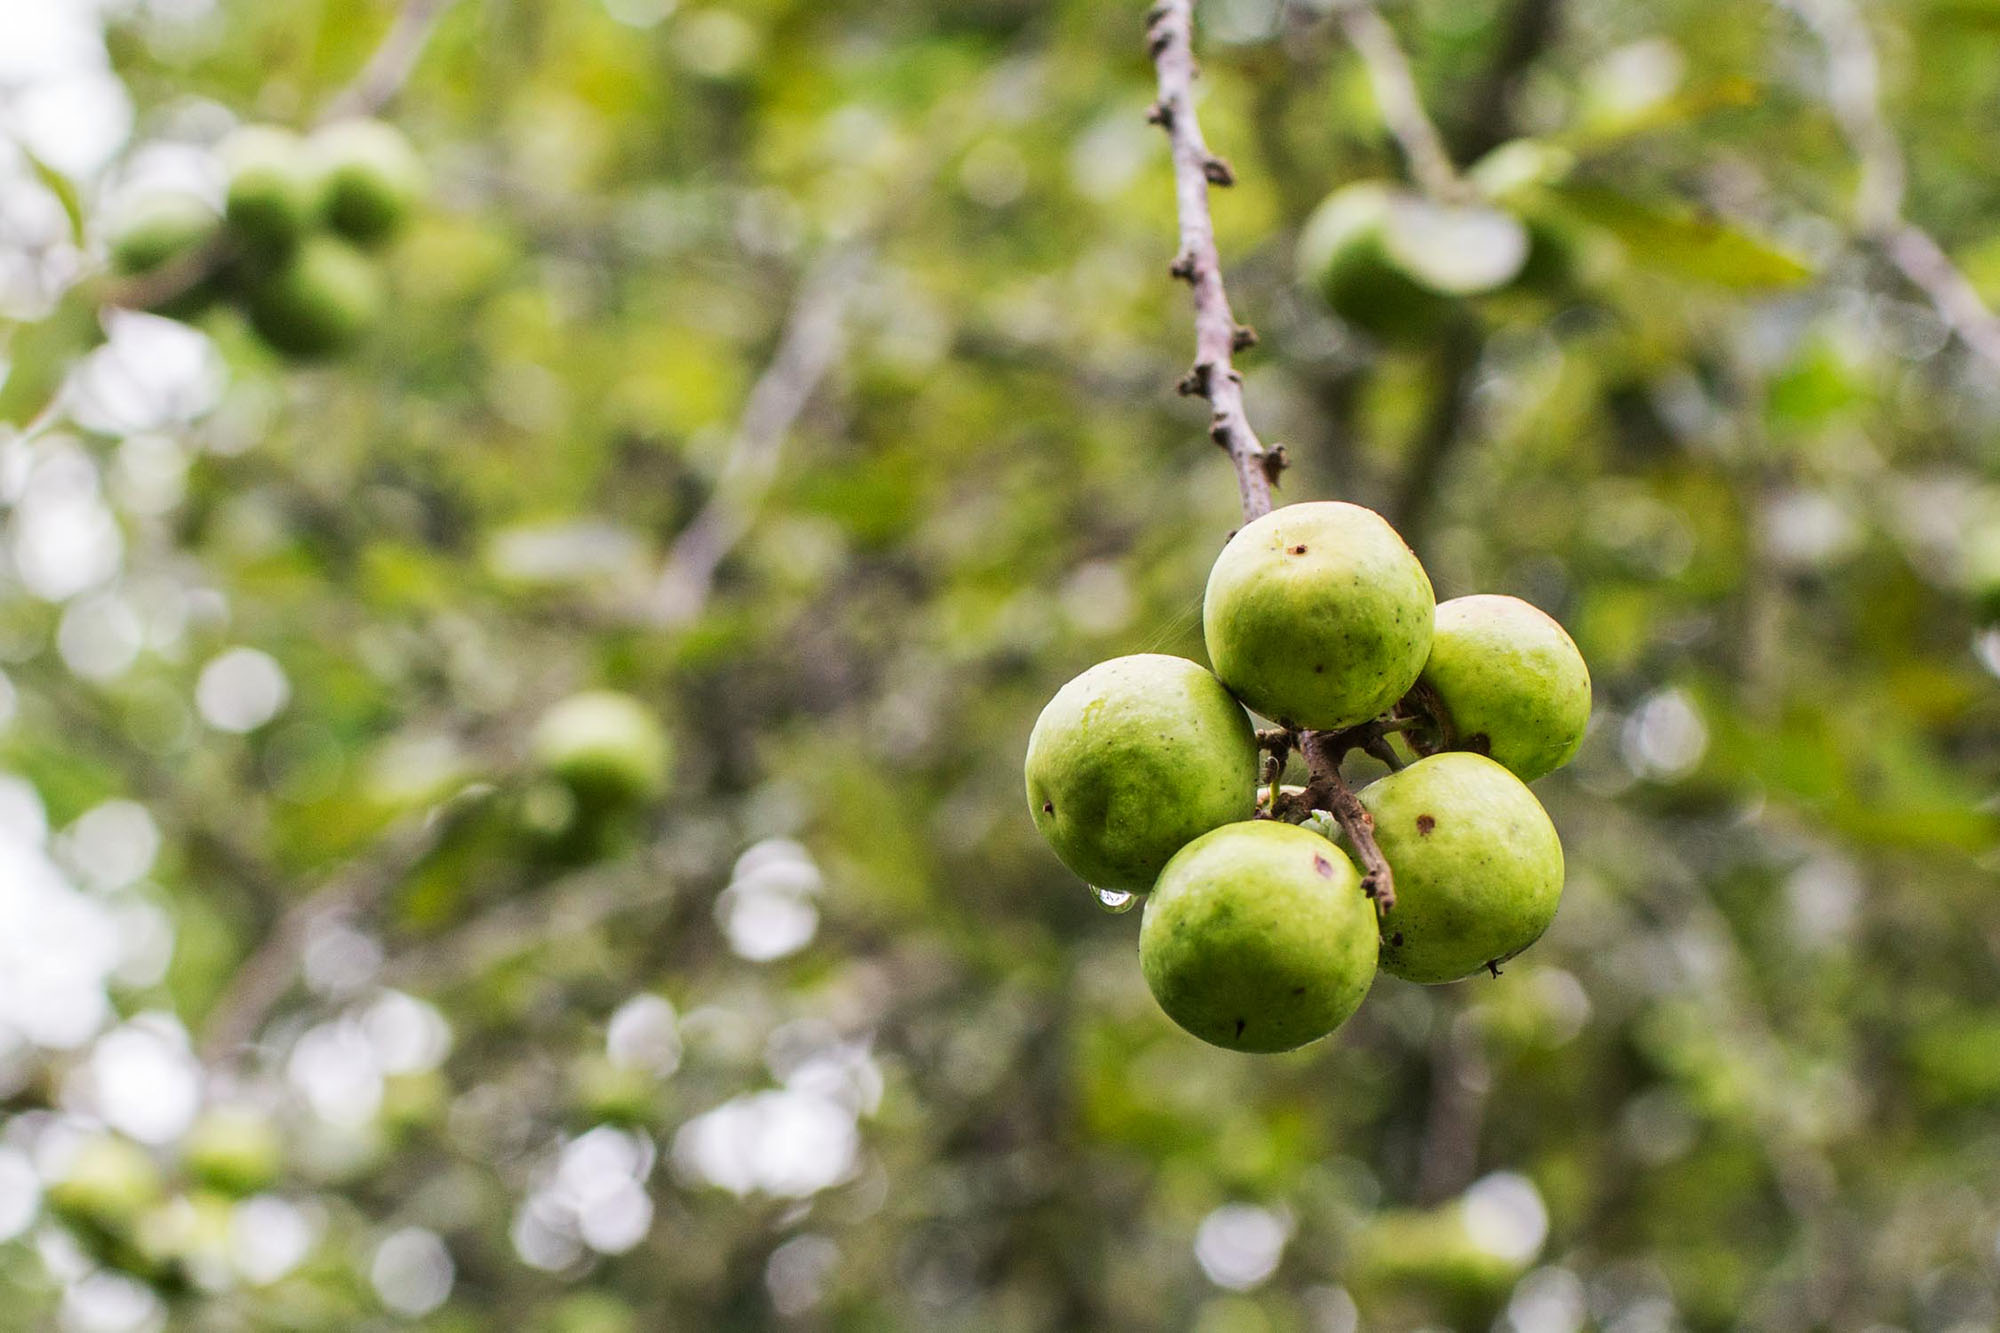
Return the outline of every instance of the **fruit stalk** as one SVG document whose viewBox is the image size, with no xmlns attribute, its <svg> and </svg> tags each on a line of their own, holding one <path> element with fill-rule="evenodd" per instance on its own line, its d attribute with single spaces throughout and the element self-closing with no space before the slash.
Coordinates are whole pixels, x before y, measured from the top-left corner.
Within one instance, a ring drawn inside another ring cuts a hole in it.
<svg viewBox="0 0 2000 1333">
<path fill-rule="evenodd" d="M 1233 366 L 1233 354 L 1255 344 L 1255 332 L 1235 320 L 1223 282 L 1210 205 L 1209 187 L 1234 184 L 1230 165 L 1209 150 L 1194 110 L 1191 87 L 1197 70 L 1192 47 L 1192 0 L 1161 0 L 1149 11 L 1147 42 L 1157 72 L 1158 98 L 1148 115 L 1169 137 L 1174 170 L 1180 245 L 1171 273 L 1191 286 L 1197 350 L 1194 365 L 1178 386 L 1183 394 L 1204 397 L 1211 406 L 1210 438 L 1230 455 L 1235 468 L 1246 523 L 1272 510 L 1272 486 L 1285 464 L 1282 448 L 1266 448 L 1251 428 L 1244 405 L 1241 374 Z"/>
<path fill-rule="evenodd" d="M 1379 915 L 1395 907 L 1395 893 L 1392 872 L 1375 839 L 1373 820 L 1339 770 L 1346 747 L 1344 740 L 1350 733 L 1307 732 L 1300 735 L 1300 749 L 1308 764 L 1311 777 L 1307 790 L 1308 806 L 1329 811 L 1340 825 L 1362 866 L 1361 890 L 1374 901 Z"/>
</svg>

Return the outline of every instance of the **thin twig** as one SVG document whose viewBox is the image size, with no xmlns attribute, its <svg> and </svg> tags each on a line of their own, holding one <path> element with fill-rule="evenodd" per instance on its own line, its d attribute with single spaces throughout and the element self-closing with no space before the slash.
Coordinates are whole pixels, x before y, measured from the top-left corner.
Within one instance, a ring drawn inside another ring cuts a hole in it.
<svg viewBox="0 0 2000 1333">
<path fill-rule="evenodd" d="M 1424 106 L 1409 62 L 1390 26 L 1368 0 L 1348 0 L 1337 9 L 1337 18 L 1346 37 L 1366 66 L 1384 124 L 1398 144 L 1419 187 L 1433 199 L 1452 200 L 1466 192 L 1442 138 Z"/>
<path fill-rule="evenodd" d="M 1854 201 L 1854 225 L 1860 239 L 1877 244 L 1891 264 L 1926 297 L 1941 320 L 1972 352 L 2000 369 L 2000 321 L 1936 240 L 1904 216 L 1908 175 L 1905 157 L 1882 108 L 1880 60 L 1863 16 L 1851 0 L 1772 0 L 1799 18 L 1818 39 L 1826 54 L 1827 102 L 1861 165 Z"/>
<path fill-rule="evenodd" d="M 297 979 L 307 947 L 326 928 L 364 913 L 399 884 L 436 845 L 451 822 L 449 803 L 394 827 L 374 844 L 366 856 L 345 866 L 316 891 L 284 912 L 256 950 L 237 968 L 205 1024 L 201 1042 L 201 1057 L 211 1063 L 224 1060 L 253 1039 Z"/>
<path fill-rule="evenodd" d="M 1160 0 L 1149 13 L 1147 41 L 1157 74 L 1158 99 L 1148 115 L 1169 137 L 1174 171 L 1180 245 L 1171 273 L 1189 284 L 1193 296 L 1196 349 L 1194 367 L 1180 383 L 1181 393 L 1205 397 L 1212 409 L 1210 437 L 1229 454 L 1235 466 L 1245 522 L 1271 511 L 1271 489 L 1284 464 L 1283 448 L 1266 449 L 1249 424 L 1243 401 L 1242 378 L 1233 363 L 1234 353 L 1254 345 L 1255 333 L 1235 320 L 1225 289 L 1210 206 L 1210 187 L 1232 185 L 1235 176 L 1226 162 L 1209 151 L 1195 112 L 1192 88 L 1197 69 L 1193 51 L 1192 0 Z"/>
<path fill-rule="evenodd" d="M 657 868 L 628 860 L 610 866 L 598 865 L 560 878 L 533 895 L 504 904 L 433 941 L 401 952 L 385 966 L 381 981 L 389 985 L 436 994 L 463 979 L 482 975 L 494 967 L 559 939 L 574 937 L 625 915 L 673 901 L 679 889 L 676 880 Z"/>
<path fill-rule="evenodd" d="M 718 566 L 748 532 L 776 477 L 783 442 L 839 358 L 844 341 L 845 314 L 866 256 L 861 249 L 844 248 L 827 255 L 802 283 L 773 356 L 752 389 L 710 499 L 674 542 L 645 607 L 652 623 L 670 627 L 683 625 L 694 619 L 706 604 Z"/>
<path fill-rule="evenodd" d="M 438 23 L 455 0 L 409 0 L 394 18 L 375 50 L 352 81 L 328 102 L 321 116 L 321 123 L 377 114 L 391 102 L 413 72 L 423 50 Z"/>
</svg>

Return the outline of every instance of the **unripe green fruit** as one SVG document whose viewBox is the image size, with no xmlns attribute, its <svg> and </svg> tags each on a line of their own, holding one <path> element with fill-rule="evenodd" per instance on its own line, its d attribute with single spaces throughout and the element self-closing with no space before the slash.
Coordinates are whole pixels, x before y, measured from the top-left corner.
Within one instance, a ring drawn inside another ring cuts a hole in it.
<svg viewBox="0 0 2000 1333">
<path fill-rule="evenodd" d="M 248 292 L 247 309 L 253 327 L 271 347 L 288 355 L 305 358 L 327 355 L 349 346 L 379 318 L 385 300 L 381 279 L 372 262 L 350 246 L 329 236 L 308 236 L 286 264 L 256 280 Z"/>
<path fill-rule="evenodd" d="M 1296 259 L 1300 282 L 1314 289 L 1345 322 L 1387 341 L 1417 341 L 1436 333 L 1454 313 L 1455 298 L 1421 283 L 1393 258 L 1386 241 L 1393 191 L 1380 182 L 1354 183 L 1335 192 L 1314 212 L 1301 233 Z"/>
<path fill-rule="evenodd" d="M 319 201 L 320 184 L 304 141 L 291 132 L 270 126 L 250 126 L 237 131 L 222 146 L 221 153 L 230 174 L 223 214 L 232 230 L 252 249 L 267 257 L 287 255 L 311 224 Z"/>
<path fill-rule="evenodd" d="M 140 202 L 111 239 L 111 258 L 114 270 L 127 275 L 146 274 L 188 255 L 210 242 L 217 232 L 220 222 L 214 209 L 201 199 L 185 194 L 163 194 Z"/>
<path fill-rule="evenodd" d="M 1171 655 L 1141 654 L 1099 663 L 1065 685 L 1042 711 L 1030 736 L 1025 765 L 1027 795 L 1035 824 L 1065 866 L 1095 887 L 1145 893 L 1173 855 L 1196 837 L 1220 825 L 1249 818 L 1254 811 L 1259 749 L 1245 711 L 1214 676 L 1194 663 Z"/>
<path fill-rule="evenodd" d="M 82 1142 L 61 1178 L 49 1185 L 46 1198 L 53 1212 L 71 1222 L 88 1226 L 108 1235 L 123 1235 L 138 1223 L 142 1215 L 164 1197 L 163 1177 L 149 1153 L 129 1140 L 107 1134 Z"/>
<path fill-rule="evenodd" d="M 1429 756 L 1362 789 L 1359 799 L 1375 821 L 1374 836 L 1393 873 L 1395 905 L 1382 919 L 1381 967 L 1397 976 L 1420 983 L 1448 983 L 1513 957 L 1541 936 L 1556 915 L 1564 878 L 1562 847 L 1555 829 L 1536 798 L 1519 779 L 1491 759 L 1465 751 Z"/>
<path fill-rule="evenodd" d="M 1246 525 L 1227 544 L 1209 574 L 1203 609 L 1205 640 L 1217 674 L 1239 698 L 1262 715 L 1287 725 L 1333 730 L 1368 720 L 1390 709 L 1416 681 L 1431 646 L 1434 599 L 1430 581 L 1415 555 L 1386 521 L 1372 510 L 1341 502 L 1311 502 L 1282 507 Z"/>
<path fill-rule="evenodd" d="M 276 1127 L 269 1116 L 255 1109 L 240 1106 L 212 1108 L 197 1121 L 181 1144 L 182 1163 L 191 1179 L 208 1188 L 231 1197 L 243 1197 L 269 1188 L 278 1178 L 282 1165 L 282 1144 Z"/>
<path fill-rule="evenodd" d="M 1438 604 L 1432 646 L 1420 680 L 1419 702 L 1431 713 L 1447 746 L 1485 753 L 1527 782 L 1566 764 L 1582 742 L 1592 707 L 1588 668 L 1573 641 L 1556 621 L 1527 602 L 1504 595 L 1473 595 Z"/>
<path fill-rule="evenodd" d="M 121 275 L 138 278 L 189 260 L 214 243 L 221 224 L 216 212 L 205 202 L 190 195 L 172 194 L 153 197 L 139 204 L 111 239 L 112 268 Z M 182 320 L 195 318 L 211 305 L 219 292 L 213 273 L 193 274 L 193 281 L 146 305 L 151 312 Z"/>
<path fill-rule="evenodd" d="M 1140 939 L 1141 970 L 1161 1008 L 1187 1032 L 1222 1048 L 1253 1053 L 1289 1050 L 1329 1034 L 1357 1009 L 1375 977 L 1378 940 L 1374 909 L 1361 889 L 1359 873 L 1340 849 L 1308 829 L 1262 819 L 1227 825 L 1195 839 L 1167 864 L 1146 904 Z"/>
<path fill-rule="evenodd" d="M 617 691 L 597 690 L 573 695 L 553 705 L 537 724 L 531 742 L 532 757 L 543 770 L 566 785 L 582 805 L 593 808 L 630 803 L 654 795 L 665 786 L 671 762 L 671 742 L 656 716 L 635 698 Z"/>
<path fill-rule="evenodd" d="M 322 211 L 329 226 L 358 245 L 373 246 L 383 243 L 401 229 L 426 189 L 427 173 L 424 164 L 400 132 L 380 121 L 362 119 L 336 123 L 315 134 L 310 145 L 319 163 Z"/>
</svg>

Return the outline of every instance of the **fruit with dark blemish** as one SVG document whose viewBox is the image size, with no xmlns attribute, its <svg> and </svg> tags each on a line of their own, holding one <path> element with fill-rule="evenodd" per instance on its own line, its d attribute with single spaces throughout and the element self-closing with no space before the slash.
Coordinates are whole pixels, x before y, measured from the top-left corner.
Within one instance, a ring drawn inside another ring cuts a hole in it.
<svg viewBox="0 0 2000 1333">
<path fill-rule="evenodd" d="M 1253 710 L 1276 721 L 1311 729 L 1333 729 L 1363 722 L 1385 712 L 1412 687 L 1430 651 L 1434 602 L 1431 584 L 1415 555 L 1380 514 L 1342 502 L 1311 502 L 1282 507 L 1246 525 L 1228 543 L 1211 570 L 1204 599 L 1204 637 L 1216 674 Z"/>
<path fill-rule="evenodd" d="M 1221 825 L 1249 818 L 1255 808 L 1259 758 L 1254 731 L 1244 710 L 1216 678 L 1194 662 L 1166 655 L 1142 654 L 1102 662 L 1065 685 L 1045 707 L 1030 736 L 1025 768 L 1028 801 L 1037 827 L 1066 867 L 1096 888 L 1146 892 L 1169 860 L 1194 838 Z"/>
<path fill-rule="evenodd" d="M 1541 936 L 1555 916 L 1563 884 L 1563 855 L 1557 833 L 1539 802 L 1520 780 L 1490 758 L 1465 752 L 1447 752 L 1425 758 L 1364 788 L 1358 797 L 1375 821 L 1374 836 L 1394 876 L 1395 905 L 1383 918 L 1382 968 L 1408 980 L 1434 984 L 1456 980 L 1513 957 Z"/>
<path fill-rule="evenodd" d="M 1327 1035 L 1354 1013 L 1373 981 L 1378 945 L 1374 913 L 1353 864 L 1314 832 L 1273 820 L 1226 824 L 1189 843 L 1165 868 L 1146 903 L 1140 939 L 1141 967 L 1152 993 L 1170 1018 L 1196 1037 L 1223 1048 L 1247 1052 L 1286 1051 Z"/>
<path fill-rule="evenodd" d="M 1556 621 L 1524 600 L 1503 595 L 1475 595 L 1448 600 L 1436 606 L 1435 633 L 1413 702 L 1429 713 L 1446 747 L 1471 749 L 1488 755 L 1528 782 L 1566 764 L 1581 744 L 1591 711 L 1591 685 L 1587 666 L 1573 641 Z"/>
</svg>

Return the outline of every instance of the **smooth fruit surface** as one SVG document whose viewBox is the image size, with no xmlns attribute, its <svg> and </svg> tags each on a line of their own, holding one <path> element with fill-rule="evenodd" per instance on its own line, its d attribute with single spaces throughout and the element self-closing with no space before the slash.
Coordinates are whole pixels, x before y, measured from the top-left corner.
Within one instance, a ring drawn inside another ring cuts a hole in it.
<svg viewBox="0 0 2000 1333">
<path fill-rule="evenodd" d="M 248 313 L 255 330 L 273 349 L 303 358 L 330 354 L 350 345 L 379 317 L 384 301 L 381 279 L 373 264 L 350 246 L 334 238 L 320 235 L 306 238 L 288 263 L 255 282 L 248 294 Z"/>
<path fill-rule="evenodd" d="M 1313 729 L 1337 729 L 1373 718 L 1397 702 L 1418 678 L 1431 646 L 1434 599 L 1431 584 L 1416 556 L 1387 522 L 1372 510 L 1341 502 L 1311 502 L 1281 507 L 1243 527 L 1227 544 L 1211 570 L 1204 599 L 1204 634 L 1216 674 L 1250 707 L 1272 720 Z"/>
<path fill-rule="evenodd" d="M 1469 752 L 1450 752 L 1427 757 L 1362 789 L 1360 799 L 1375 821 L 1375 837 L 1394 875 L 1395 905 L 1382 919 L 1381 967 L 1395 975 L 1424 984 L 1453 981 L 1509 959 L 1539 938 L 1555 917 L 1563 885 L 1563 855 L 1558 835 L 1540 803 L 1521 781 L 1493 760 Z"/>
<path fill-rule="evenodd" d="M 319 163 L 322 206 L 328 225 L 357 244 L 372 246 L 384 242 L 401 229 L 426 189 L 427 173 L 423 163 L 399 130 L 376 120 L 349 120 L 330 125 L 316 134 L 310 144 Z"/>
<path fill-rule="evenodd" d="M 575 694 L 552 706 L 537 725 L 530 745 L 538 765 L 563 782 L 586 804 L 600 804 L 644 798 L 664 787 L 671 760 L 670 740 L 657 718 L 635 698 L 617 691 L 599 690 Z"/>
<path fill-rule="evenodd" d="M 218 229 L 219 221 L 216 211 L 203 201 L 190 195 L 164 194 L 140 202 L 111 239 L 111 258 L 114 269 L 123 274 L 145 274 L 187 255 L 209 242 Z"/>
<path fill-rule="evenodd" d="M 229 172 L 224 215 L 230 226 L 246 243 L 266 253 L 287 253 L 311 224 L 317 203 L 316 179 L 305 143 L 296 134 L 271 126 L 250 126 L 236 132 L 222 145 L 221 154 Z"/>
<path fill-rule="evenodd" d="M 1453 299 L 1418 282 L 1392 259 L 1385 240 L 1392 191 L 1380 182 L 1357 182 L 1334 192 L 1312 215 L 1302 231 L 1296 258 L 1300 282 L 1316 291 L 1343 320 L 1379 338 L 1414 341 L 1438 330 L 1452 314 Z"/>
<path fill-rule="evenodd" d="M 1025 770 L 1027 796 L 1036 826 L 1063 863 L 1092 886 L 1144 893 L 1175 853 L 1203 832 L 1253 814 L 1258 766 L 1256 736 L 1242 707 L 1213 675 L 1192 661 L 1167 655 L 1143 654 L 1113 659 L 1090 668 L 1060 689 L 1038 718 L 1028 743 Z"/>
<path fill-rule="evenodd" d="M 1373 906 L 1360 889 L 1359 874 L 1344 852 L 1315 833 L 1290 824 L 1264 820 L 1225 825 L 1193 841 L 1171 860 L 1146 903 L 1140 941 L 1142 971 L 1161 1008 L 1183 1029 L 1211 1044 L 1244 1053 L 1290 1050 L 1328 1034 L 1351 1015 L 1365 996 L 1375 975 L 1378 940 Z"/>
<path fill-rule="evenodd" d="M 1564 765 L 1581 745 L 1591 712 L 1591 686 L 1587 666 L 1571 638 L 1555 620 L 1525 601 L 1504 595 L 1474 595 L 1439 603 L 1429 658 L 1419 679 L 1430 693 L 1424 701 L 1440 727 L 1446 744 L 1487 754 L 1526 782 Z"/>
</svg>

